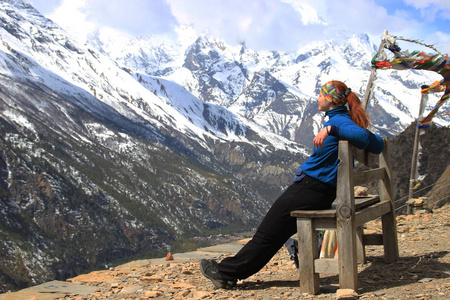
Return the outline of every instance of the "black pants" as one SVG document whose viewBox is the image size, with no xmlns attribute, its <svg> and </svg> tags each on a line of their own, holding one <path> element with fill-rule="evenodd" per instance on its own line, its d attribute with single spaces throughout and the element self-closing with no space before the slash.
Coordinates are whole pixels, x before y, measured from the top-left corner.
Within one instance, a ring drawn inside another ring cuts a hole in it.
<svg viewBox="0 0 450 300">
<path fill-rule="evenodd" d="M 291 211 L 296 210 L 317 210 L 330 208 L 336 196 L 336 188 L 332 186 L 325 184 L 313 178 L 306 176 L 299 182 L 293 183 L 274 203 L 267 213 L 252 239 L 234 256 L 225 258 L 218 265 L 218 269 L 221 274 L 229 280 L 238 279 L 244 279 L 256 273 L 263 268 L 291 236 L 296 233 L 296 219 L 290 216 Z"/>
</svg>

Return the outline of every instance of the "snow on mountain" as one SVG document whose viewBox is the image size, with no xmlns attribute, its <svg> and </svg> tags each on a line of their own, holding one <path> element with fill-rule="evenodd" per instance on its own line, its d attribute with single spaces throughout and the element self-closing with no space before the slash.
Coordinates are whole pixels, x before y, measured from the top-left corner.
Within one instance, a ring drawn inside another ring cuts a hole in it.
<svg viewBox="0 0 450 300">
<path fill-rule="evenodd" d="M 190 131 L 189 135 L 193 137 L 206 135 L 212 138 L 215 136 L 223 139 L 242 140 L 245 133 L 246 129 L 231 112 L 222 107 L 204 102 L 195 97 L 184 88 L 176 83 L 162 78 L 150 77 L 143 74 L 134 74 L 137 81 L 141 83 L 144 87 L 158 96 L 160 103 L 155 103 L 154 106 L 159 107 L 162 99 L 166 109 L 172 117 L 164 122 L 177 130 L 183 130 L 187 135 L 186 128 Z M 181 115 L 176 119 L 174 115 Z M 209 134 L 215 131 L 215 135 Z"/>
<path fill-rule="evenodd" d="M 247 177 L 246 170 L 264 173 L 267 188 L 275 190 L 280 186 L 277 177 L 285 179 L 284 174 L 271 173 L 272 165 L 265 155 L 252 146 L 246 149 L 238 143 L 242 140 L 248 144 L 248 131 L 231 112 L 219 106 L 203 102 L 172 81 L 142 75 L 140 83 L 137 76 L 92 47 L 78 44 L 54 23 L 40 15 L 33 7 L 22 1 L 0 0 L 0 228 L 0 292 L 57 278 L 63 279 L 87 268 L 100 268 L 114 260 L 139 254 L 153 256 L 170 248 L 179 249 L 185 247 L 184 241 L 196 235 L 203 236 L 230 226 L 246 230 L 252 227 L 268 207 L 270 201 L 251 186 L 258 176 L 250 177 L 246 183 L 232 176 Z M 241 168 L 241 164 L 249 164 L 253 160 L 259 161 L 260 165 Z M 243 150 L 251 153 L 253 157 L 241 159 Z M 42 252 L 42 259 L 36 260 L 32 254 Z M 223 138 L 236 143 L 220 145 Z M 241 171 L 234 173 L 229 162 Z M 293 155 L 286 162 L 292 164 Z"/>
<path fill-rule="evenodd" d="M 289 140 L 310 145 L 308 141 L 299 137 L 295 128 L 301 126 L 302 115 L 307 103 L 311 104 L 317 96 L 319 87 L 328 80 L 337 79 L 344 81 L 362 98 L 366 90 L 371 68 L 371 60 L 378 47 L 364 34 L 356 34 L 344 32 L 335 32 L 335 39 L 311 44 L 293 53 L 272 52 L 268 51 L 258 52 L 248 49 L 243 45 L 238 47 L 228 45 L 224 42 L 206 35 L 200 36 L 188 48 L 174 45 L 167 47 L 160 45 L 153 47 L 148 43 L 144 49 L 141 43 L 130 44 L 123 56 L 117 57 L 117 52 L 104 52 L 113 57 L 131 69 L 152 76 L 156 75 L 176 82 L 203 101 L 220 105 L 229 109 L 247 123 L 253 123 L 266 131 L 287 137 Z M 378 71 L 378 79 L 375 83 L 375 99 L 369 103 L 368 111 L 372 118 L 373 130 L 387 136 L 394 136 L 416 119 L 420 98 L 420 85 L 440 79 L 438 74 L 424 71 L 404 71 L 400 72 Z M 271 83 L 261 83 L 265 71 L 298 98 L 292 102 L 300 107 L 281 112 L 281 115 L 290 116 L 291 121 L 285 121 L 278 112 L 274 112 L 272 102 L 281 97 L 269 88 L 265 92 L 248 95 L 249 91 L 257 85 L 265 85 Z M 448 117 L 435 120 L 440 125 L 447 126 L 450 121 Z M 157 66 L 155 53 L 161 53 L 162 68 Z M 121 48 L 112 39 L 108 39 L 110 49 Z M 429 111 L 440 96 L 432 96 L 428 107 Z M 180 29 L 180 37 L 187 31 L 193 41 L 191 28 Z M 316 131 L 316 127 L 307 129 Z"/>
<path fill-rule="evenodd" d="M 29 66 L 21 71 L 45 83 L 51 88 L 58 88 L 68 94 L 76 94 L 82 91 L 72 91 L 61 81 L 66 81 L 82 89 L 127 117 L 145 120 L 157 128 L 169 126 L 183 133 L 190 132 L 201 142 L 204 136 L 233 140 L 245 140 L 246 127 L 258 128 L 258 132 L 265 131 L 260 136 L 279 135 L 278 142 L 273 146 L 284 149 L 293 142 L 312 146 L 310 142 L 297 131 L 305 121 L 304 111 L 317 97 L 319 87 L 328 80 L 337 79 L 344 81 L 362 98 L 365 92 L 370 69 L 370 62 L 376 50 L 376 45 L 366 35 L 337 32 L 334 39 L 308 45 L 294 53 L 286 53 L 270 51 L 256 52 L 243 46 L 231 46 L 220 40 L 206 35 L 198 35 L 189 27 L 179 27 L 179 39 L 174 43 L 154 36 L 134 37 L 104 27 L 91 35 L 88 47 L 78 45 L 67 37 L 66 33 L 50 21 L 42 18 L 30 6 L 26 12 L 2 10 L 2 14 L 15 17 L 21 28 L 31 28 L 31 32 L 23 31 L 11 34 L 21 39 L 3 38 L 2 51 L 7 54 L 9 48 L 24 54 Z M 417 117 L 420 98 L 419 88 L 424 83 L 436 81 L 440 76 L 430 72 L 406 71 L 379 71 L 375 92 L 376 99 L 370 102 L 368 110 L 372 118 L 373 129 L 386 135 L 396 135 Z M 36 25 L 51 32 L 57 43 L 49 43 Z M 154 93 L 163 81 L 166 94 Z M 435 120 L 439 125 L 449 125 L 450 118 Z M 202 109 L 209 109 L 207 115 L 218 114 L 205 121 Z M 314 133 L 321 126 L 319 122 L 306 130 Z M 226 129 L 217 127 L 219 119 L 231 127 Z M 438 96 L 432 96 L 428 109 L 437 101 Z M 175 96 L 180 87 L 184 87 L 182 97 Z M 184 106 L 198 109 L 189 111 L 180 109 Z M 320 22 L 317 17 L 307 22 Z M 22 13 L 26 13 L 28 18 L 20 18 Z M 221 106 L 214 109 L 209 104 Z M 136 81 L 146 82 L 145 86 Z"/>
<path fill-rule="evenodd" d="M 213 105 L 206 104 L 185 92 L 183 96 L 179 94 L 181 89 L 175 84 L 163 79 L 165 86 L 157 86 L 160 81 L 151 79 L 147 80 L 147 89 L 130 74 L 119 68 L 116 63 L 92 49 L 81 46 L 70 40 L 62 30 L 48 20 L 44 20 L 38 15 L 34 18 L 25 17 L 32 8 L 27 10 L 9 11 L 5 9 L 1 11 L 4 20 L 8 16 L 14 16 L 20 24 L 20 28 L 34 28 L 43 26 L 51 31 L 56 43 L 46 40 L 38 41 L 34 40 L 35 32 L 20 31 L 11 36 L 2 36 L 3 42 L 0 49 L 9 57 L 12 51 L 17 55 L 23 55 L 23 63 L 27 65 L 19 70 L 3 70 L 6 72 L 25 77 L 32 76 L 52 89 L 68 95 L 75 95 L 88 92 L 97 99 L 115 109 L 120 114 L 135 121 L 145 120 L 157 128 L 170 127 L 184 133 L 189 132 L 194 133 L 190 137 L 202 140 L 204 135 L 212 138 L 216 136 L 223 138 L 228 132 L 233 135 L 233 139 L 245 132 L 239 122 L 231 113 Z M 101 113 L 102 110 L 94 108 L 95 102 L 84 104 L 86 108 Z M 161 53 L 154 52 L 153 57 L 161 63 Z M 3 65 L 7 65 L 7 57 L 3 57 Z M 148 88 L 150 80 L 155 88 Z M 210 117 L 206 121 L 204 117 L 207 113 Z M 66 83 L 81 88 L 75 89 Z M 208 120 L 216 124 L 207 124 Z M 164 93 L 160 93 L 162 89 L 166 89 Z M 121 38 L 116 39 L 122 43 Z M 155 94 L 157 88 L 159 92 Z"/>
</svg>

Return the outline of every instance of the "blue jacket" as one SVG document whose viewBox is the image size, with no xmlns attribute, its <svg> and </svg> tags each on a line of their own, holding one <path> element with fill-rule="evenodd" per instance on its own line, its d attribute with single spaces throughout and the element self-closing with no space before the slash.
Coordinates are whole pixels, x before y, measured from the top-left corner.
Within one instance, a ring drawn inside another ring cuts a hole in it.
<svg viewBox="0 0 450 300">
<path fill-rule="evenodd" d="M 384 141 L 380 136 L 376 135 L 371 132 L 356 125 L 351 119 L 346 106 L 341 106 L 325 112 L 329 119 L 323 126 L 334 125 L 337 130 L 334 130 L 337 136 L 330 136 L 324 140 L 324 147 L 320 148 L 313 147 L 313 153 L 306 162 L 303 163 L 296 171 L 294 182 L 300 180 L 302 171 L 307 175 L 325 183 L 335 186 L 337 185 L 338 151 L 339 140 L 347 140 L 354 146 L 360 149 L 364 149 L 376 154 L 381 153 L 384 149 Z"/>
</svg>

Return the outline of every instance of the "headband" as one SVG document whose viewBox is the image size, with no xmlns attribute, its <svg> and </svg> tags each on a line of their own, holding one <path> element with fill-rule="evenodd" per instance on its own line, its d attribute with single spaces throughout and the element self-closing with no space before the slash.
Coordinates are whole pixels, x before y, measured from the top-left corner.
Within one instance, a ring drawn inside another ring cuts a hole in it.
<svg viewBox="0 0 450 300">
<path fill-rule="evenodd" d="M 350 88 L 347 88 L 345 92 L 343 93 L 334 85 L 332 81 L 328 81 L 325 85 L 322 86 L 321 91 L 323 95 L 328 102 L 332 102 L 338 106 L 342 106 L 346 104 L 347 102 L 347 96 L 350 94 L 351 90 Z"/>
</svg>

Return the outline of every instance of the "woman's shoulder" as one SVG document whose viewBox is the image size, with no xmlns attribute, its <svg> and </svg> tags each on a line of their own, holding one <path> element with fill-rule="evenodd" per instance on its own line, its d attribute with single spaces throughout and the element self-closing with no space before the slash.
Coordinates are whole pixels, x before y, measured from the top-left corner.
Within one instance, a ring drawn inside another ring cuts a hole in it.
<svg viewBox="0 0 450 300">
<path fill-rule="evenodd" d="M 326 123 L 338 126 L 341 125 L 346 125 L 346 124 L 350 125 L 353 123 L 354 125 L 354 123 L 351 119 L 351 117 L 347 114 L 336 114 L 332 116 L 331 116 L 327 122 Z"/>
</svg>

